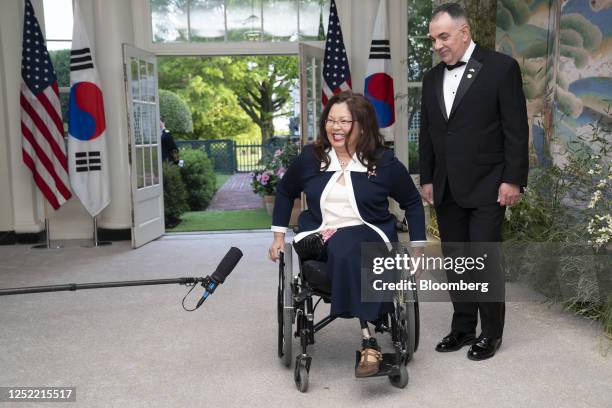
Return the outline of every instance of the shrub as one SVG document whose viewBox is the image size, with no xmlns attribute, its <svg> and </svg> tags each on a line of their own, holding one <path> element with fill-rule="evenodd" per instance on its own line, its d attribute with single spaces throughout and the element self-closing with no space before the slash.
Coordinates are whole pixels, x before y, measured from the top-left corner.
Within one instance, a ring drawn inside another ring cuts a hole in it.
<svg viewBox="0 0 612 408">
<path fill-rule="evenodd" d="M 205 210 L 208 206 L 213 196 L 216 189 L 216 180 L 213 162 L 209 159 L 204 151 L 200 149 L 192 149 L 189 148 L 180 150 L 180 157 L 184 162 L 181 172 L 182 178 L 186 186 L 188 196 L 187 201 L 190 211 L 196 211 Z"/>
<path fill-rule="evenodd" d="M 180 134 L 193 133 L 193 124 L 191 114 L 188 105 L 182 100 L 180 96 L 173 92 L 161 89 L 159 89 L 159 101 L 160 117 L 165 123 L 166 128 L 173 133 Z"/>
<path fill-rule="evenodd" d="M 523 249 L 513 252 L 511 276 L 523 280 L 555 302 L 559 302 L 567 309 L 577 314 L 601 321 L 605 333 L 612 336 L 612 277 L 609 266 L 609 253 L 612 240 L 612 180 L 610 129 L 601 120 L 590 126 L 587 132 L 568 144 L 562 165 L 553 165 L 531 171 L 528 187 L 522 200 L 510 209 L 505 228 L 505 238 L 518 242 Z"/>
<path fill-rule="evenodd" d="M 164 199 L 164 215 L 166 228 L 172 228 L 181 222 L 180 218 L 183 213 L 189 209 L 187 202 L 187 190 L 180 173 L 179 167 L 173 164 L 166 162 L 162 164 L 163 177 Z"/>
</svg>

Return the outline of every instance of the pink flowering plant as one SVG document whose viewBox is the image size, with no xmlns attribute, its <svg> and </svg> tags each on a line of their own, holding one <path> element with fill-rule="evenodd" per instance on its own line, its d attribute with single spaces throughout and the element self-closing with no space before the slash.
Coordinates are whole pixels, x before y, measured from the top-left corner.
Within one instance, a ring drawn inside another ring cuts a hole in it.
<svg viewBox="0 0 612 408">
<path fill-rule="evenodd" d="M 251 173 L 251 185 L 254 192 L 262 196 L 269 195 L 275 195 L 278 182 L 283 178 L 289 166 L 298 154 L 299 150 L 298 146 L 294 144 L 287 144 L 284 148 L 276 150 L 273 155 L 264 161 L 264 169 L 255 171 Z"/>
</svg>

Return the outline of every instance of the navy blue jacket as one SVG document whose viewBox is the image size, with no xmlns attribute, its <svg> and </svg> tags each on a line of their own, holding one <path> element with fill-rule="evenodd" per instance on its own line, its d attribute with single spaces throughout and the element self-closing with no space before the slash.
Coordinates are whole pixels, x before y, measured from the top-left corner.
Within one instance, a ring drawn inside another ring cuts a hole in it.
<svg viewBox="0 0 612 408">
<path fill-rule="evenodd" d="M 366 168 L 354 158 L 348 165 L 345 179 L 347 187 L 354 192 L 353 207 L 364 222 L 378 232 L 382 239 L 387 242 L 397 242 L 394 217 L 389 211 L 388 197 L 394 198 L 405 212 L 412 241 L 426 241 L 424 212 L 420 195 L 404 165 L 396 158 L 391 150 L 386 148 L 375 169 L 375 174 L 368 173 Z M 277 186 L 277 190 L 273 215 L 273 230 L 277 227 L 286 227 L 289 221 L 294 199 L 298 198 L 302 190 L 306 195 L 308 209 L 301 213 L 298 222 L 301 233 L 295 239 L 320 228 L 323 222 L 321 210 L 322 196 L 327 194 L 330 187 L 342 173 L 340 166 L 334 151 L 330 150 L 331 165 L 324 172 L 321 162 L 317 160 L 312 145 L 306 145 L 299 156 L 293 162 Z"/>
</svg>

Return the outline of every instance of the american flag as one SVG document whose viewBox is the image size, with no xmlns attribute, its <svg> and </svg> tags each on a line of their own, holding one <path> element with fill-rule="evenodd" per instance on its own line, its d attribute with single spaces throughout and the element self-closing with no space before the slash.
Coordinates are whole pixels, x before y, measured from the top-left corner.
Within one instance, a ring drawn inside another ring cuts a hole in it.
<svg viewBox="0 0 612 408">
<path fill-rule="evenodd" d="M 32 172 L 35 183 L 53 208 L 57 209 L 72 196 L 69 186 L 68 170 L 58 85 L 55 72 L 50 59 L 41 30 L 38 23 L 30 0 L 25 0 L 21 73 L 22 77 L 20 94 L 22 141 L 22 153 L 24 162 Z"/>
<path fill-rule="evenodd" d="M 325 45 L 325 50 L 323 66 L 322 97 L 323 105 L 326 105 L 329 98 L 342 91 L 351 89 L 351 78 L 348 60 L 344 44 L 340 23 L 337 12 L 335 0 L 331 0 L 327 37 Z"/>
</svg>

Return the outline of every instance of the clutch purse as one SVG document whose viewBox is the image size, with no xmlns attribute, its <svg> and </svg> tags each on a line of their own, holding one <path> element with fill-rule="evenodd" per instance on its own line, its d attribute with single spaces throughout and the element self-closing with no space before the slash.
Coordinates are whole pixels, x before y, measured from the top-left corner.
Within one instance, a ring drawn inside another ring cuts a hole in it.
<svg viewBox="0 0 612 408">
<path fill-rule="evenodd" d="M 313 233 L 306 236 L 297 242 L 293 242 L 293 246 L 300 259 L 302 262 L 310 260 L 319 260 L 325 252 L 323 235 L 320 233 Z"/>
</svg>

